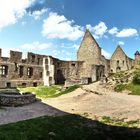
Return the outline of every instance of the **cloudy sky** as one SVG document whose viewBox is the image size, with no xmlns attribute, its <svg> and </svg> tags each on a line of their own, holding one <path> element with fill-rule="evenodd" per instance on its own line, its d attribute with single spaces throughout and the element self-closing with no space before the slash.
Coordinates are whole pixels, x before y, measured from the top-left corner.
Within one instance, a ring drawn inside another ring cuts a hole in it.
<svg viewBox="0 0 140 140">
<path fill-rule="evenodd" d="M 140 50 L 140 1 L 138 0 L 0 0 L 0 46 L 3 50 L 2 55 L 4 56 L 8 56 L 9 50 L 15 50 L 25 52 L 31 51 L 35 53 L 43 54 L 47 55 L 51 55 L 61 59 L 70 60 L 76 60 L 76 53 L 86 28 L 90 30 L 102 49 L 102 53 L 108 58 L 109 58 L 115 49 L 118 44 L 120 44 L 124 50 L 129 56 L 133 58 L 133 55 L 136 50 Z"/>
</svg>

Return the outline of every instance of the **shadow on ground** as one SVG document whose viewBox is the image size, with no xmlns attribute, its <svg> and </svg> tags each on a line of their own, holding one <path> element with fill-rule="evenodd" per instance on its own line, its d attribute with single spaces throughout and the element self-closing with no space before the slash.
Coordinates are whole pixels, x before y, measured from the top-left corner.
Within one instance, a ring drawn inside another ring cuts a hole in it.
<svg viewBox="0 0 140 140">
<path fill-rule="evenodd" d="M 41 102 L 38 102 L 33 104 L 21 107 L 10 108 L 12 109 L 9 114 L 7 112 L 8 117 L 7 115 L 8 120 L 11 117 L 15 118 L 22 117 L 19 120 L 28 119 L 30 120 L 15 122 L 17 123 L 12 123 L 0 126 L 0 140 L 140 140 L 140 129 L 136 128 L 132 128 L 113 126 L 104 124 L 98 121 L 92 120 L 82 117 L 78 115 L 70 114 L 48 105 Z M 1 118 L 2 116 L 0 112 L 0 121 L 2 121 Z M 15 114 L 16 113 L 18 113 L 14 116 L 11 116 Z M 15 119 L 14 121 L 18 121 L 18 120 Z M 24 116 L 25 114 L 26 118 L 22 116 Z M 34 119 L 30 119 L 30 118 L 34 118 Z M 5 118 L 6 120 L 6 115 Z M 38 117 L 41 116 L 43 117 Z"/>
</svg>

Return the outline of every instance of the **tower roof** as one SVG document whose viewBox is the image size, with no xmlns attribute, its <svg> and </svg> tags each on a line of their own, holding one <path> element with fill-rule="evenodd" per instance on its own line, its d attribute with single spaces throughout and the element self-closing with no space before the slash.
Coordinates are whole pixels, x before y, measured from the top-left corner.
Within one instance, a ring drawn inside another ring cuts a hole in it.
<svg viewBox="0 0 140 140">
<path fill-rule="evenodd" d="M 139 51 L 137 51 L 136 50 L 135 55 L 140 55 Z"/>
</svg>

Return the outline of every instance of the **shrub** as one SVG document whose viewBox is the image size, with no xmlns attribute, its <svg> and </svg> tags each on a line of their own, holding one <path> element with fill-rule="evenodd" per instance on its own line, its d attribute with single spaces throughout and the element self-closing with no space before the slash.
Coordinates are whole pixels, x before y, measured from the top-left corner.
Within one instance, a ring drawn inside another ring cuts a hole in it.
<svg viewBox="0 0 140 140">
<path fill-rule="evenodd" d="M 125 89 L 126 85 L 124 84 L 120 84 L 118 85 L 113 89 L 117 92 L 121 92 Z"/>
<path fill-rule="evenodd" d="M 133 78 L 133 83 L 136 84 L 140 84 L 140 70 L 138 70 L 133 74 L 135 74 Z"/>
</svg>

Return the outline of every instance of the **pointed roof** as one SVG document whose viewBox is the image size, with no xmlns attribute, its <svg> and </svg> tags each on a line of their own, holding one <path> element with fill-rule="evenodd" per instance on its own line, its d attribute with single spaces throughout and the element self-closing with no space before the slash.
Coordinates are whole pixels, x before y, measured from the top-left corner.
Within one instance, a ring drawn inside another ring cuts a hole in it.
<svg viewBox="0 0 140 140">
<path fill-rule="evenodd" d="M 94 38 L 89 30 L 90 29 L 86 29 L 85 33 L 82 40 L 80 44 L 80 46 L 77 52 L 78 52 L 82 44 L 87 38 L 91 38 L 93 41 L 93 43 L 94 41 L 96 45 L 100 48 L 99 44 L 96 42 L 95 38 Z"/>
<path fill-rule="evenodd" d="M 112 58 L 115 53 L 120 50 L 126 57 L 128 57 L 123 50 L 120 45 L 118 45 L 111 57 Z"/>
<path fill-rule="evenodd" d="M 139 51 L 137 51 L 136 50 L 135 55 L 140 55 Z"/>
<path fill-rule="evenodd" d="M 90 29 L 86 29 L 82 42 L 86 37 L 91 37 L 98 46 L 99 46 L 95 39 L 89 30 Z"/>
</svg>

